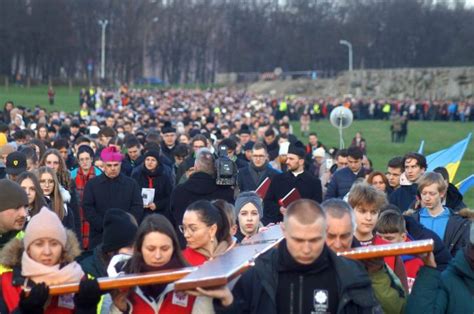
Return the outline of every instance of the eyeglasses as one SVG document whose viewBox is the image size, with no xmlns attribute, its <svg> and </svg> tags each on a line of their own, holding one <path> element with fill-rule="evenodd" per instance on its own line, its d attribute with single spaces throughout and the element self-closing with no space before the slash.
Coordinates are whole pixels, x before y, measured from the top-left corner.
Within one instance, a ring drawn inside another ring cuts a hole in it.
<svg viewBox="0 0 474 314">
<path fill-rule="evenodd" d="M 192 235 L 201 229 L 203 228 L 189 227 L 187 227 L 183 225 L 179 225 L 178 228 L 181 233 L 184 234 L 187 232 L 188 233 L 191 235 Z"/>
</svg>

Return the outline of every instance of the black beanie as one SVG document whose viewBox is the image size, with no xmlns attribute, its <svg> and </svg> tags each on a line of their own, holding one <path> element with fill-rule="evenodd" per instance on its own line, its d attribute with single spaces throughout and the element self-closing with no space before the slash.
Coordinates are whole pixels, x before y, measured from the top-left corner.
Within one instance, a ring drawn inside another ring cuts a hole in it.
<svg viewBox="0 0 474 314">
<path fill-rule="evenodd" d="M 116 208 L 107 209 L 104 219 L 102 242 L 102 251 L 105 253 L 116 251 L 122 248 L 131 246 L 134 242 L 136 233 L 138 228 L 133 216 L 121 209 Z"/>
<path fill-rule="evenodd" d="M 24 206 L 28 205 L 28 198 L 26 193 L 22 187 L 17 183 L 8 179 L 0 179 L 0 211 L 11 209 L 16 209 L 20 207 L 20 206 Z"/>
<path fill-rule="evenodd" d="M 160 158 L 159 151 L 152 149 L 150 150 L 148 150 L 144 155 L 144 159 L 146 159 L 147 157 L 151 157 L 155 158 L 160 164 Z"/>
<path fill-rule="evenodd" d="M 288 154 L 293 154 L 299 156 L 300 158 L 304 158 L 306 153 L 304 145 L 299 141 L 295 142 L 297 143 L 291 144 L 290 145 L 288 150 Z"/>
</svg>

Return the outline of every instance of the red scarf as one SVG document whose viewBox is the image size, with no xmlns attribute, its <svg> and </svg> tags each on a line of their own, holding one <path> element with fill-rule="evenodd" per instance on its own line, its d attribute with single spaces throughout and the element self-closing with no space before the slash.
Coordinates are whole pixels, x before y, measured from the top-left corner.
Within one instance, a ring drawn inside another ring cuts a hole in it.
<svg viewBox="0 0 474 314">
<path fill-rule="evenodd" d="M 78 167 L 77 175 L 75 181 L 77 190 L 79 194 L 80 200 L 80 204 L 82 204 L 85 186 L 89 180 L 95 177 L 95 170 L 93 165 L 89 170 L 87 174 L 84 174 L 82 168 Z M 89 243 L 90 224 L 86 221 L 83 209 L 81 206 L 79 211 L 80 215 L 81 224 L 82 238 L 82 245 L 85 250 L 89 247 Z"/>
</svg>

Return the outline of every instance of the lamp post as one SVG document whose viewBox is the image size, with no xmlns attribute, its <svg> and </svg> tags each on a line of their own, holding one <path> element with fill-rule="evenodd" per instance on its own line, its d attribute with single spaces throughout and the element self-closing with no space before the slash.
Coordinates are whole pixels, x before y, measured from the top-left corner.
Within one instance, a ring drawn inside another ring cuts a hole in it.
<svg viewBox="0 0 474 314">
<path fill-rule="evenodd" d="M 101 70 L 100 77 L 102 81 L 105 79 L 105 35 L 106 28 L 108 24 L 108 20 L 98 20 L 99 24 L 101 27 L 102 32 L 100 33 L 102 34 L 101 39 Z"/>
<path fill-rule="evenodd" d="M 352 46 L 350 42 L 346 40 L 340 40 L 339 43 L 348 47 L 348 51 L 349 67 L 349 71 L 352 72 L 353 68 L 353 57 Z"/>
</svg>

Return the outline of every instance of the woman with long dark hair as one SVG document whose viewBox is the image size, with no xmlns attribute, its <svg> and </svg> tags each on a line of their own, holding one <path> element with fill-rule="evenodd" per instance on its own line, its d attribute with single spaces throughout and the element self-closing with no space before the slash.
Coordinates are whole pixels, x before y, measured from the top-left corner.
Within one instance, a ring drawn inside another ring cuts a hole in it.
<svg viewBox="0 0 474 314">
<path fill-rule="evenodd" d="M 124 273 L 140 273 L 181 268 L 188 265 L 181 252 L 178 239 L 174 229 L 170 222 L 164 216 L 158 215 L 150 215 L 144 219 L 137 232 L 135 244 L 135 250 L 132 256 L 123 267 Z M 122 291 L 118 293 L 113 293 L 113 305 L 109 313 L 191 313 L 193 309 L 195 297 L 178 292 L 173 292 L 171 285 L 163 284 L 144 286 L 136 287 L 129 291 Z"/>
<path fill-rule="evenodd" d="M 188 206 L 183 217 L 183 223 L 179 227 L 185 238 L 187 247 L 183 252 L 185 258 L 192 266 L 197 266 L 224 253 L 234 245 L 230 233 L 229 221 L 224 211 L 219 209 L 210 202 L 205 200 L 195 202 Z"/>
<path fill-rule="evenodd" d="M 28 214 L 27 221 L 39 212 L 41 208 L 47 205 L 44 196 L 43 192 L 41 188 L 40 183 L 37 177 L 34 173 L 26 171 L 20 174 L 16 179 L 17 183 L 24 189 L 27 194 L 28 198 L 28 204 L 27 208 Z"/>
</svg>

